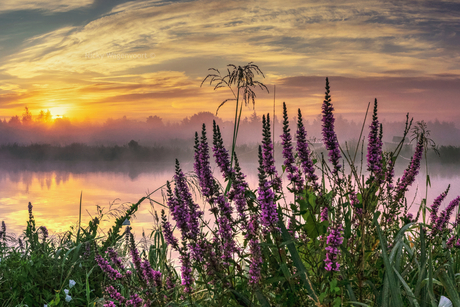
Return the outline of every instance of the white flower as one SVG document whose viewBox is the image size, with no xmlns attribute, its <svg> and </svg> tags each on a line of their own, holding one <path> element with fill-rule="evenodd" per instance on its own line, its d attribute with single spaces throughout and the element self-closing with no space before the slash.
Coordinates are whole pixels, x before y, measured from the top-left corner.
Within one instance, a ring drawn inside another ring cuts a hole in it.
<svg viewBox="0 0 460 307">
<path fill-rule="evenodd" d="M 69 280 L 69 286 L 71 289 L 74 285 L 75 287 L 76 282 L 73 280 Z"/>
<path fill-rule="evenodd" d="M 46 304 L 44 304 L 44 307 L 48 307 L 48 305 Z"/>
<path fill-rule="evenodd" d="M 68 289 L 64 289 L 64 292 L 67 296 L 69 292 L 69 290 Z"/>
<path fill-rule="evenodd" d="M 82 268 L 82 264 L 80 262 L 79 267 Z"/>
<path fill-rule="evenodd" d="M 70 302 L 72 300 L 71 296 L 67 295 L 66 294 L 65 300 L 66 302 Z"/>
</svg>

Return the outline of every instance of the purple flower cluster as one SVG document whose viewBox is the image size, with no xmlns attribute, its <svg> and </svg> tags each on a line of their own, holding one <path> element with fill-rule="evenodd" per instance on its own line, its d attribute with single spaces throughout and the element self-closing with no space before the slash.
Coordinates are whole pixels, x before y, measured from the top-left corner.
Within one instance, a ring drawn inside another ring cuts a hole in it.
<svg viewBox="0 0 460 307">
<path fill-rule="evenodd" d="M 437 217 L 436 223 L 433 229 L 431 234 L 434 238 L 435 234 L 443 232 L 446 228 L 447 225 L 454 210 L 459 204 L 460 200 L 460 196 L 458 196 L 458 197 L 451 201 L 445 210 L 443 210 L 438 218 Z"/>
<path fill-rule="evenodd" d="M 392 159 L 392 157 L 389 157 L 387 166 L 387 170 L 385 174 L 385 180 L 387 184 L 387 189 L 389 195 L 390 193 L 390 192 L 393 188 L 394 170 L 394 162 Z"/>
<path fill-rule="evenodd" d="M 171 215 L 176 223 L 177 227 L 181 232 L 182 240 L 186 239 L 188 231 L 188 226 L 189 214 L 186 206 L 184 206 L 184 203 L 179 201 L 179 199 L 174 195 L 180 195 L 177 189 L 177 185 L 173 194 L 170 183 L 168 180 L 166 184 L 167 186 L 167 204 Z M 168 236 L 168 234 L 164 232 L 166 239 Z M 167 243 L 169 243 L 174 246 L 171 241 Z M 166 228 L 163 228 L 163 231 L 166 231 Z M 172 231 L 171 234 L 172 237 Z"/>
<path fill-rule="evenodd" d="M 333 166 L 332 174 L 338 175 L 339 172 L 342 166 L 339 164 L 341 156 L 338 142 L 336 134 L 334 130 L 334 124 L 335 120 L 333 114 L 334 109 L 331 103 L 330 89 L 329 84 L 328 78 L 326 78 L 326 85 L 325 100 L 323 101 L 322 110 L 323 117 L 322 118 L 322 131 L 323 139 L 326 149 L 329 150 L 329 159 Z"/>
<path fill-rule="evenodd" d="M 250 251 L 251 259 L 249 270 L 249 284 L 253 286 L 258 285 L 260 281 L 261 277 L 261 269 L 263 260 L 262 258 L 262 254 L 258 239 L 259 233 L 259 227 L 256 215 L 252 215 L 248 224 L 247 232 L 246 234 L 246 238 L 249 242 L 249 247 Z"/>
<path fill-rule="evenodd" d="M 403 175 L 396 188 L 395 197 L 396 202 L 401 199 L 406 191 L 407 191 L 409 186 L 414 182 L 420 168 L 420 164 L 422 157 L 424 145 L 423 144 L 424 137 L 422 133 L 419 139 L 415 152 L 412 158 L 411 157 L 411 162 L 408 168 L 404 171 Z"/>
<path fill-rule="evenodd" d="M 382 169 L 382 141 L 379 136 L 379 123 L 377 115 L 377 99 L 375 99 L 374 106 L 373 114 L 373 118 L 372 122 L 370 126 L 370 130 L 368 138 L 369 142 L 368 143 L 367 162 L 368 166 L 368 170 L 374 174 L 377 178 L 381 177 Z"/>
<path fill-rule="evenodd" d="M 356 227 L 358 225 L 358 221 L 361 217 L 363 213 L 363 209 L 358 207 L 359 203 L 360 204 L 355 191 L 351 188 L 350 189 L 350 193 L 349 197 L 350 199 L 350 203 L 354 211 L 354 213 L 352 219 L 352 225 L 353 223 Z"/>
<path fill-rule="evenodd" d="M 29 219 L 31 220 L 33 219 L 32 210 L 33 206 L 32 206 L 31 202 L 29 202 L 28 207 Z"/>
<path fill-rule="evenodd" d="M 148 284 L 153 285 L 158 288 L 160 288 L 162 284 L 161 276 L 162 276 L 161 272 L 153 270 L 148 260 L 144 260 L 141 265 L 144 278 Z"/>
<path fill-rule="evenodd" d="M 258 199 L 261 209 L 261 223 L 264 228 L 263 231 L 268 232 L 275 230 L 278 222 L 278 218 L 276 204 L 274 200 L 275 195 L 270 185 L 267 181 L 267 177 L 265 173 L 264 160 L 262 156 L 262 149 L 259 145 L 259 172 L 258 176 L 259 178 Z"/>
<path fill-rule="evenodd" d="M 113 301 L 109 301 L 102 306 L 106 307 L 116 307 L 115 303 Z"/>
<path fill-rule="evenodd" d="M 343 238 L 341 232 L 343 230 L 342 225 L 337 225 L 339 226 L 329 228 L 329 234 L 326 241 L 327 247 L 325 248 L 326 252 L 326 259 L 324 260 L 326 264 L 325 269 L 329 271 L 339 271 L 340 265 L 337 258 L 340 253 L 339 247 L 343 242 Z"/>
<path fill-rule="evenodd" d="M 247 224 L 247 217 L 245 212 L 247 207 L 247 203 L 245 193 L 248 188 L 248 184 L 245 180 L 245 175 L 241 171 L 238 160 L 235 153 L 234 160 L 235 158 L 234 177 L 232 183 L 232 188 L 228 195 L 228 199 L 235 202 L 236 209 L 241 219 L 243 227 Z"/>
<path fill-rule="evenodd" d="M 107 261 L 101 256 L 97 254 L 95 257 L 95 259 L 98 264 L 102 270 L 103 271 L 109 276 L 109 278 L 113 280 L 120 279 L 122 278 L 122 274 L 120 273 L 116 270 L 112 268 L 108 261 Z"/>
<path fill-rule="evenodd" d="M 307 139 L 307 134 L 303 124 L 301 111 L 299 107 L 298 112 L 298 116 L 296 138 L 297 142 L 296 147 L 302 168 L 305 174 L 307 179 L 312 185 L 314 189 L 318 189 L 319 187 L 317 183 L 318 178 L 316 174 L 315 175 L 314 165 L 311 158 L 311 153 L 308 146 Z"/>
<path fill-rule="evenodd" d="M 203 123 L 201 141 L 198 145 L 198 135 L 196 132 L 195 139 L 195 161 L 194 165 L 196 174 L 197 174 L 202 193 L 205 198 L 209 199 L 213 197 L 215 192 L 214 189 L 214 178 L 213 178 L 209 160 L 209 148 L 206 135 L 206 127 Z"/>
<path fill-rule="evenodd" d="M 125 303 L 126 299 L 112 286 L 108 286 L 106 289 L 106 291 L 110 297 L 112 299 L 117 301 L 122 304 Z M 112 301 L 112 303 L 114 307 L 115 306 L 113 303 Z M 112 305 L 108 305 L 111 306 L 112 306 Z"/>
<path fill-rule="evenodd" d="M 219 127 L 214 120 L 213 123 L 213 155 L 215 158 L 216 162 L 220 169 L 224 178 L 231 178 L 233 174 L 233 170 L 231 169 L 229 155 L 223 144 L 223 141 Z"/>
<path fill-rule="evenodd" d="M 187 252 L 183 252 L 180 256 L 181 264 L 181 269 L 182 285 L 185 287 L 184 290 L 185 293 L 191 293 L 192 289 L 193 280 L 192 273 L 190 258 L 190 256 Z M 185 247 L 184 245 L 184 249 L 185 251 Z"/>
<path fill-rule="evenodd" d="M 235 242 L 233 238 L 232 219 L 232 208 L 223 195 L 219 195 L 216 200 L 216 203 L 219 209 L 219 217 L 217 220 L 219 237 L 221 238 L 222 244 L 222 259 L 227 263 L 232 257 L 233 253 L 237 250 Z"/>
<path fill-rule="evenodd" d="M 326 221 L 328 221 L 328 207 L 326 206 L 325 205 L 321 211 L 320 216 L 320 218 L 321 222 Z"/>
<path fill-rule="evenodd" d="M 126 301 L 126 306 L 140 307 L 142 305 L 143 301 L 138 295 L 139 294 L 134 294 L 130 296 L 130 299 Z"/>
<path fill-rule="evenodd" d="M 179 219 L 181 223 L 187 222 L 186 223 L 187 226 L 182 229 L 178 226 L 182 232 L 184 236 L 196 241 L 200 230 L 199 225 L 199 220 L 203 213 L 204 212 L 200 211 L 198 205 L 194 202 L 191 194 L 189 190 L 185 176 L 180 168 L 178 160 L 176 160 L 176 171 L 174 177 L 176 185 L 175 192 L 175 196 L 176 202 L 174 202 L 175 208 L 170 207 L 170 210 L 178 212 L 181 218 Z M 205 167 L 202 163 L 202 172 Z M 173 213 L 173 218 L 178 222 L 175 218 Z M 185 218 L 185 221 L 182 219 Z M 183 231 L 187 231 L 186 233 Z M 207 149 L 207 143 L 206 146 Z"/>
<path fill-rule="evenodd" d="M 163 235 L 168 245 L 170 245 L 176 250 L 178 250 L 179 246 L 178 247 L 178 242 L 177 238 L 175 238 L 173 234 L 171 224 L 167 220 L 164 209 L 161 211 L 162 221 L 162 229 Z"/>
<path fill-rule="evenodd" d="M 275 165 L 273 154 L 273 146 L 271 138 L 270 123 L 270 118 L 268 113 L 267 116 L 263 115 L 262 119 L 263 127 L 262 153 L 262 160 L 264 171 L 270 179 L 269 185 L 276 191 L 280 191 L 282 183 L 281 184 L 281 179 L 278 175 Z"/>
<path fill-rule="evenodd" d="M 447 240 L 446 245 L 449 249 L 453 248 L 454 242 L 456 238 L 454 237 L 456 236 L 452 236 Z"/>
<path fill-rule="evenodd" d="M 47 226 L 40 226 L 39 228 L 42 233 L 43 244 L 44 243 L 45 243 L 49 235 L 48 231 L 46 227 Z"/>
<path fill-rule="evenodd" d="M 224 178 L 231 180 L 232 187 L 228 194 L 228 199 L 235 202 L 236 209 L 242 221 L 243 225 L 247 225 L 247 220 L 245 212 L 247 205 L 245 196 L 245 192 L 249 185 L 245 181 L 245 175 L 241 171 L 236 154 L 234 154 L 235 165 L 233 170 L 230 166 L 229 155 L 227 151 L 224 147 L 222 138 L 219 126 L 214 121 L 213 126 L 213 150 L 217 165 L 219 166 Z"/>
<path fill-rule="evenodd" d="M 444 200 L 448 193 L 450 188 L 450 185 L 449 185 L 446 190 L 442 193 L 436 198 L 431 206 L 431 210 L 430 217 L 431 226 L 434 227 L 436 224 L 438 218 L 437 215 L 440 206 L 443 200 Z"/>
<path fill-rule="evenodd" d="M 283 101 L 283 133 L 281 136 L 283 149 L 284 165 L 287 171 L 287 178 L 291 181 L 293 186 L 293 190 L 295 194 L 299 194 L 303 189 L 303 180 L 299 169 L 296 167 L 293 152 L 293 147 L 292 145 L 287 110 L 286 105 Z"/>
</svg>

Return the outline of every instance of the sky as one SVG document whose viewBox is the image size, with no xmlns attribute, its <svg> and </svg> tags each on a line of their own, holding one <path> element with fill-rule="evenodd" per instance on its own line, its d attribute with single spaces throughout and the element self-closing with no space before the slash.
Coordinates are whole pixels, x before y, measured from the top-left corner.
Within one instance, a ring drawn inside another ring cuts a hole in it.
<svg viewBox="0 0 460 307">
<path fill-rule="evenodd" d="M 255 106 L 256 113 L 272 112 L 274 95 L 278 114 L 284 100 L 292 109 L 301 108 L 305 117 L 313 118 L 320 113 L 324 92 L 325 78 L 329 77 L 333 104 L 337 112 L 352 120 L 362 120 L 369 101 L 378 98 L 380 118 L 404 121 L 407 111 L 418 120 L 456 121 L 460 116 L 460 1 L 316 1 L 310 0 L 294 1 L 148 1 L 98 0 L 55 1 L 35 0 L 2 0 L 0 6 L 0 118 L 20 115 L 26 105 L 33 114 L 49 109 L 53 116 L 59 115 L 78 120 L 104 121 L 108 118 L 144 119 L 152 114 L 168 121 L 175 121 L 199 112 L 215 112 L 221 102 L 233 96 L 228 88 L 213 89 L 208 82 L 200 86 L 210 67 L 215 68 L 225 75 L 228 63 L 243 66 L 252 61 L 265 73 L 255 78 L 267 86 L 269 93 L 258 91 Z M 235 105 L 230 100 L 219 110 L 219 117 L 232 119 Z M 249 116 L 254 111 L 252 104 L 244 108 L 244 116 Z"/>
</svg>

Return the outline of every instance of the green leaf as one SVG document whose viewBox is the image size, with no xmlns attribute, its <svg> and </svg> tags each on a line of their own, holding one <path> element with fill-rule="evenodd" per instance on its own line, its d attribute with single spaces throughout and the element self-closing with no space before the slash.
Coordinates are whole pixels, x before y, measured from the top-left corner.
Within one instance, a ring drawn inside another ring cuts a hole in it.
<svg viewBox="0 0 460 307">
<path fill-rule="evenodd" d="M 256 293 L 256 295 L 260 303 L 263 307 L 270 307 L 270 304 L 268 300 L 263 294 L 263 293 L 259 291 L 261 290 L 257 290 Z"/>
</svg>

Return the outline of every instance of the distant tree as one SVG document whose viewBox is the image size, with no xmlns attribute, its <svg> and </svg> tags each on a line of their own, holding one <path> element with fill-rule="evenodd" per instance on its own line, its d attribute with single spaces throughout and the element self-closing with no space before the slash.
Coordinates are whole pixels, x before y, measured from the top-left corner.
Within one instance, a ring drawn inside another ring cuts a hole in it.
<svg viewBox="0 0 460 307">
<path fill-rule="evenodd" d="M 16 126 L 21 125 L 21 122 L 18 116 L 16 114 L 15 116 L 11 117 L 9 121 L 8 120 L 8 124 Z"/>
<path fill-rule="evenodd" d="M 156 115 L 152 116 L 149 116 L 146 121 L 146 123 L 154 127 L 160 127 L 164 126 L 162 119 L 162 118 Z"/>
<path fill-rule="evenodd" d="M 42 123 L 50 123 L 52 119 L 52 116 L 49 110 L 45 113 L 42 109 L 36 119 L 37 122 Z"/>
<path fill-rule="evenodd" d="M 128 144 L 129 149 L 131 150 L 135 150 L 139 149 L 140 146 L 138 142 L 133 140 L 131 140 Z"/>
<path fill-rule="evenodd" d="M 22 123 L 27 125 L 32 123 L 32 115 L 27 106 L 26 106 L 24 111 L 22 115 Z"/>
</svg>

